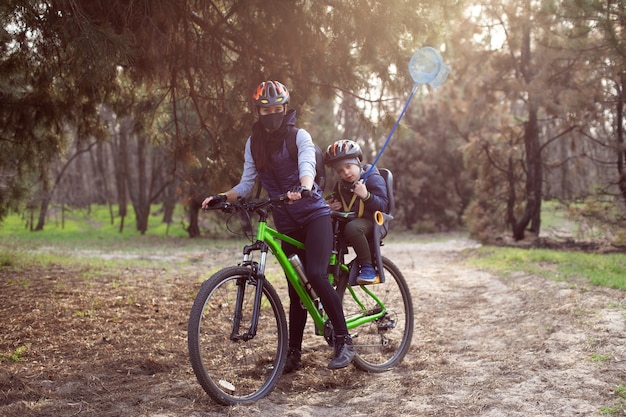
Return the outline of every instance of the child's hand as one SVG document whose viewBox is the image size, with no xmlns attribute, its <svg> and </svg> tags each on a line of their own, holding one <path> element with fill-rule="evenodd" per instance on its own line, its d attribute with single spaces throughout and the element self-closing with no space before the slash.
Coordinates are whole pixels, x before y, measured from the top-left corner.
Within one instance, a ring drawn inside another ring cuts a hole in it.
<svg viewBox="0 0 626 417">
<path fill-rule="evenodd" d="M 342 206 L 341 202 L 334 200 L 329 200 L 328 203 L 330 207 L 331 210 L 336 211 L 340 211 L 342 210 Z"/>
<path fill-rule="evenodd" d="M 354 192 L 359 198 L 364 199 L 367 197 L 368 193 L 367 187 L 366 186 L 363 182 L 363 180 L 358 181 L 354 186 Z"/>
</svg>

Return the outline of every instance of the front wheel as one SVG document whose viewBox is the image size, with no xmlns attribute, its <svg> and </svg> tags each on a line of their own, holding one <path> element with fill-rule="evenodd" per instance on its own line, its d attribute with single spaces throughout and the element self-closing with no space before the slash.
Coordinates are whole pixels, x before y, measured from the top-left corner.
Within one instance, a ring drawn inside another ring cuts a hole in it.
<svg viewBox="0 0 626 417">
<path fill-rule="evenodd" d="M 208 395 L 214 400 L 223 405 L 247 404 L 257 401 L 270 393 L 280 378 L 287 354 L 287 322 L 281 301 L 274 288 L 264 279 L 256 335 L 248 334 L 254 307 L 255 293 L 259 283 L 247 267 L 229 267 L 218 272 L 203 283 L 192 306 L 188 327 L 188 347 L 191 364 L 198 381 Z M 239 323 L 239 330 L 235 329 L 235 323 Z"/>
<path fill-rule="evenodd" d="M 384 307 L 385 312 L 379 319 L 361 325 L 350 330 L 357 354 L 353 362 L 357 368 L 370 372 L 382 372 L 388 370 L 401 362 L 409 350 L 413 334 L 414 322 L 414 313 L 411 295 L 404 277 L 396 265 L 383 255 L 382 261 L 385 272 L 385 282 L 380 284 L 342 288 L 338 288 L 342 297 L 342 301 L 346 320 L 372 312 L 376 313 L 381 311 L 381 306 L 375 301 L 376 297 Z"/>
</svg>

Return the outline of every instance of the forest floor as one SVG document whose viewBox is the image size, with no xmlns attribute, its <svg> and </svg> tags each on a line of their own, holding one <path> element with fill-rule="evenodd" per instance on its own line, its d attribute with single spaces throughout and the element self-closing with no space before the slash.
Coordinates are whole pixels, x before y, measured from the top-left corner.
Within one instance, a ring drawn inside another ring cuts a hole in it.
<svg viewBox="0 0 626 417">
<path fill-rule="evenodd" d="M 477 243 L 456 235 L 435 241 L 387 243 L 382 252 L 399 266 L 409 283 L 415 306 L 416 326 L 411 350 L 400 366 L 383 374 L 368 374 L 351 367 L 336 372 L 325 369 L 332 351 L 310 328 L 305 335 L 304 371 L 282 376 L 277 388 L 267 397 L 250 406 L 223 407 L 212 402 L 196 381 L 187 357 L 186 338 L 187 319 L 193 299 L 204 274 L 236 260 L 239 252 L 225 249 L 194 253 L 171 250 L 155 257 L 167 257 L 170 267 L 129 267 L 117 273 L 94 266 L 31 268 L 17 271 L 4 265 L 0 269 L 0 416 L 147 416 L 151 417 L 276 416 L 309 417 L 356 416 L 597 416 L 624 409 L 620 395 L 626 381 L 626 295 L 623 291 L 593 287 L 584 282 L 560 282 L 521 273 L 505 279 L 470 267 L 463 260 Z"/>
</svg>

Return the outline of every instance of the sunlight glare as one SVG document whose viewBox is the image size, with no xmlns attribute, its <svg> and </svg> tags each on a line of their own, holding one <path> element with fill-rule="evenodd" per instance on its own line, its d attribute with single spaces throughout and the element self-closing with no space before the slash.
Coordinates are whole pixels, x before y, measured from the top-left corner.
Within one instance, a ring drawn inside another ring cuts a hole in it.
<svg viewBox="0 0 626 417">
<path fill-rule="evenodd" d="M 482 5 L 473 5 L 468 8 L 467 13 L 468 17 L 479 25 L 483 29 L 482 32 L 474 34 L 473 39 L 476 43 L 484 44 L 488 42 L 491 50 L 499 50 L 504 46 L 506 39 L 506 33 L 502 25 L 502 22 L 485 16 L 484 10 Z M 506 16 L 501 16 L 502 21 L 506 21 Z"/>
</svg>

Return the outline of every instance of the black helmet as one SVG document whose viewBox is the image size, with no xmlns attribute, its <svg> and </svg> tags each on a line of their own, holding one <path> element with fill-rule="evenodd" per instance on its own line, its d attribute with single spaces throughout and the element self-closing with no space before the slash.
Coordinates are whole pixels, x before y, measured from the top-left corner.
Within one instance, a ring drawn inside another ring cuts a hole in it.
<svg viewBox="0 0 626 417">
<path fill-rule="evenodd" d="M 276 105 L 283 105 L 288 103 L 290 97 L 289 92 L 283 84 L 277 81 L 268 80 L 261 83 L 257 88 L 255 92 L 252 96 L 255 105 L 261 107 L 270 107 Z"/>
<path fill-rule="evenodd" d="M 324 163 L 328 165 L 332 165 L 335 170 L 344 164 L 351 163 L 360 165 L 362 158 L 362 152 L 360 146 L 354 141 L 346 139 L 335 141 L 335 142 L 328 146 L 324 154 Z"/>
</svg>

